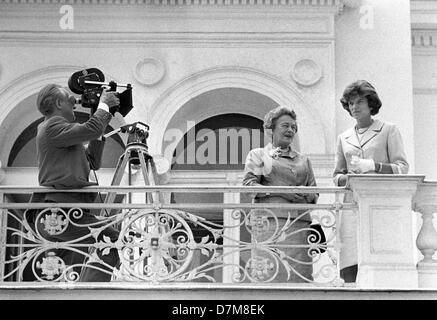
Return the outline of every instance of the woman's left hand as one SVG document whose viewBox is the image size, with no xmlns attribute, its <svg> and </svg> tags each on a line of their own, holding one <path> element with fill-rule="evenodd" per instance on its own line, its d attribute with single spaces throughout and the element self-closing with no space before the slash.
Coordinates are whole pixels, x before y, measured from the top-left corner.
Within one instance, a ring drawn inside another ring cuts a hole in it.
<svg viewBox="0 0 437 320">
<path fill-rule="evenodd" d="M 353 172 L 360 173 L 364 173 L 375 170 L 375 164 L 373 160 L 371 159 L 362 159 L 358 157 L 354 156 L 352 156 L 351 164 L 351 168 Z"/>
</svg>

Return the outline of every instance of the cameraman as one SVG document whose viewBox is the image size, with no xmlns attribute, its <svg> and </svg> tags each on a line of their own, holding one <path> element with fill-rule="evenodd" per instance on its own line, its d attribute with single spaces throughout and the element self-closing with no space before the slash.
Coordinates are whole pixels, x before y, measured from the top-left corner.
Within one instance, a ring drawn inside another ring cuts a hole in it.
<svg viewBox="0 0 437 320">
<path fill-rule="evenodd" d="M 45 117 L 44 121 L 39 125 L 36 138 L 39 173 L 38 177 L 40 185 L 57 189 L 75 189 L 98 184 L 89 181 L 90 168 L 96 170 L 100 168 L 104 142 L 101 137 L 112 117 L 108 109 L 119 104 L 119 100 L 113 92 L 103 91 L 97 109 L 84 124 L 74 123 L 75 117 L 74 111 L 76 100 L 67 90 L 56 84 L 49 84 L 40 90 L 37 100 L 37 108 Z M 50 235 L 45 229 L 45 225 L 40 221 L 34 221 L 37 212 L 28 210 L 26 217 L 32 227 L 36 227 L 44 239 L 54 242 L 73 242 L 72 247 L 76 244 L 91 244 L 97 242 L 91 235 L 87 226 L 77 226 L 69 222 L 67 229 L 56 235 Z M 111 249 L 108 254 L 102 255 L 99 249 L 97 252 L 98 256 L 106 264 L 92 263 L 83 268 L 80 281 L 87 282 L 97 282 L 110 281 L 112 269 L 107 266 L 116 267 L 120 264 L 117 249 Z M 97 193 L 66 193 L 58 192 L 56 193 L 35 193 L 32 197 L 32 202 L 79 203 L 89 203 L 95 201 Z M 63 260 L 66 266 L 77 264 L 83 264 L 87 247 L 75 247 L 84 252 L 83 254 L 66 249 L 53 250 L 57 256 Z M 69 215 L 75 224 L 82 225 L 92 225 L 93 228 L 102 227 L 95 215 L 88 210 L 83 210 L 83 215 L 77 219 Z M 103 240 L 104 236 L 109 237 L 113 243 L 118 239 L 118 231 L 111 227 L 107 227 L 99 234 L 98 241 Z M 83 144 L 89 141 L 89 145 L 86 149 Z M 84 238 L 79 241 L 73 241 L 80 238 Z M 67 213 L 69 208 L 64 209 Z M 97 269 L 107 270 L 105 272 Z"/>
</svg>

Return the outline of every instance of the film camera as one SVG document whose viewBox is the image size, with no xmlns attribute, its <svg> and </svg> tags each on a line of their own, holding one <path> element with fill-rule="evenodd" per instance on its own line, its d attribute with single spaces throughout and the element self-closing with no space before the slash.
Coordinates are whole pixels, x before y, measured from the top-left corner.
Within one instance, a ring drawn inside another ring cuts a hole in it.
<svg viewBox="0 0 437 320">
<path fill-rule="evenodd" d="M 130 112 L 133 107 L 132 102 L 132 88 L 131 84 L 118 84 L 113 81 L 105 83 L 105 77 L 101 70 L 94 68 L 89 68 L 73 73 L 68 81 L 68 85 L 72 93 L 81 94 L 81 99 L 79 103 L 85 108 L 90 108 L 92 114 L 97 109 L 100 97 L 104 89 L 102 86 L 108 86 L 110 87 L 109 91 L 116 91 L 118 86 L 127 88 L 122 92 L 116 92 L 116 96 L 120 99 L 120 104 L 117 106 L 109 108 L 111 113 L 119 112 L 124 117 Z"/>
</svg>

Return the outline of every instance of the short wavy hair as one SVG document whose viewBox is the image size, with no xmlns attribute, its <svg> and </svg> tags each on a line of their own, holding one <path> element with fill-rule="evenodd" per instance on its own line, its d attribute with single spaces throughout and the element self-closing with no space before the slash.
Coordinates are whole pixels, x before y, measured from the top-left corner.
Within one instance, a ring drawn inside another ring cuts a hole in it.
<svg viewBox="0 0 437 320">
<path fill-rule="evenodd" d="M 274 129 L 276 124 L 276 120 L 280 117 L 284 115 L 289 115 L 292 119 L 296 121 L 297 117 L 295 111 L 289 107 L 285 106 L 279 106 L 265 114 L 263 126 L 265 129 L 269 129 L 273 130 Z"/>
<path fill-rule="evenodd" d="M 40 112 L 45 116 L 52 114 L 55 108 L 56 100 L 59 99 L 65 98 L 65 93 L 61 90 L 62 86 L 55 84 L 48 84 L 40 90 L 37 99 L 37 107 Z"/>
<path fill-rule="evenodd" d="M 357 96 L 364 97 L 367 99 L 368 104 L 371 111 L 371 115 L 377 115 L 382 105 L 381 101 L 375 89 L 368 81 L 364 80 L 358 80 L 347 86 L 344 91 L 342 97 L 340 101 L 344 109 L 351 115 L 352 115 L 349 107 L 349 103 L 351 99 Z"/>
</svg>

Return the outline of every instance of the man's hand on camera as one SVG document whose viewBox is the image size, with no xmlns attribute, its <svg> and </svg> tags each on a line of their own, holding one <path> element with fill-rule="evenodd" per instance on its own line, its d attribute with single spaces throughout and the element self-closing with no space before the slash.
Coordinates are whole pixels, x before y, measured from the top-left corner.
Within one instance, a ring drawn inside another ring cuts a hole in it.
<svg viewBox="0 0 437 320">
<path fill-rule="evenodd" d="M 118 106 L 120 102 L 119 103 L 119 99 L 116 95 L 116 92 L 112 91 L 108 91 L 108 89 L 104 89 L 100 98 L 100 103 L 105 103 L 109 108 Z"/>
</svg>

